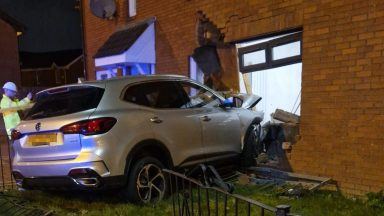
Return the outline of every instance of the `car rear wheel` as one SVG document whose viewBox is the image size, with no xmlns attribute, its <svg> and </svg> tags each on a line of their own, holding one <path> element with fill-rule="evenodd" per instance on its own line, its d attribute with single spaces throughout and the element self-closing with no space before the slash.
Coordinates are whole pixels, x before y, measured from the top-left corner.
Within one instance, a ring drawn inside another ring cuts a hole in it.
<svg viewBox="0 0 384 216">
<path fill-rule="evenodd" d="M 125 192 L 129 201 L 136 203 L 144 204 L 151 203 L 155 203 L 161 201 L 165 195 L 167 191 L 167 183 L 166 178 L 162 171 L 164 165 L 160 161 L 155 158 L 151 157 L 145 157 L 136 161 L 131 170 L 128 177 L 128 182 L 127 187 Z"/>
</svg>

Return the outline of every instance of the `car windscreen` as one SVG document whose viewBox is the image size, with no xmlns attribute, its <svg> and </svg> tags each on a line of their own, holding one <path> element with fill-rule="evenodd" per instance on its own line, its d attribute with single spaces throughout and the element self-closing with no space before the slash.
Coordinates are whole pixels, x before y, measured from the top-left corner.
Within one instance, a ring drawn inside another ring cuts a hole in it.
<svg viewBox="0 0 384 216">
<path fill-rule="evenodd" d="M 87 110 L 92 109 L 97 107 L 101 99 L 104 92 L 104 89 L 92 86 L 74 86 L 70 87 L 65 87 L 44 91 L 40 93 L 36 96 L 35 104 L 27 113 L 24 120 L 29 120 L 45 118 L 58 116 L 70 114 Z"/>
</svg>

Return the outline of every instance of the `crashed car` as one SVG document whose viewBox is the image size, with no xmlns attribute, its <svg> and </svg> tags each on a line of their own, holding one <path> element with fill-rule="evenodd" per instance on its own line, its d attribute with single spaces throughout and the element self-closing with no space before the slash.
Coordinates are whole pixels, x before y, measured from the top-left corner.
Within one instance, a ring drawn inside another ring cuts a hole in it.
<svg viewBox="0 0 384 216">
<path fill-rule="evenodd" d="M 13 160 L 13 175 L 19 187 L 26 189 L 53 190 L 121 188 L 127 199 L 133 202 L 147 203 L 161 199 L 167 190 L 166 178 L 162 172 L 163 168 L 171 169 L 224 160 L 234 163 L 230 158 L 238 158 L 247 135 L 247 131 L 262 120 L 263 114 L 250 110 L 260 98 L 252 96 L 248 98 L 244 96 L 234 97 L 232 101 L 224 98 L 217 92 L 184 76 L 168 75 L 151 75 L 117 78 L 100 81 L 86 82 L 47 89 L 38 93 L 33 107 L 29 110 L 24 119 L 12 133 L 13 147 L 15 152 Z"/>
</svg>

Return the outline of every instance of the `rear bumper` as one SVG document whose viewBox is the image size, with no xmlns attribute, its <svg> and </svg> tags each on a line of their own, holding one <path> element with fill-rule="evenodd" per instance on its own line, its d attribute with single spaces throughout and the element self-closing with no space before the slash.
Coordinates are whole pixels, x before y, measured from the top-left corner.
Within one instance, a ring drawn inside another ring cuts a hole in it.
<svg viewBox="0 0 384 216">
<path fill-rule="evenodd" d="M 123 186 L 126 181 L 123 176 L 112 176 L 104 162 L 99 158 L 93 155 L 86 156 L 83 154 L 82 156 L 72 160 L 43 161 L 37 162 L 24 162 L 18 161 L 18 157 L 14 158 L 12 168 L 14 177 L 18 186 L 27 189 L 56 190 L 87 189 L 92 189 L 91 190 Z M 86 174 L 82 173 L 80 177 L 72 174 L 74 170 L 87 170 Z M 90 159 L 97 160 L 95 161 L 90 160 Z"/>
<path fill-rule="evenodd" d="M 56 177 L 48 177 L 26 178 L 17 181 L 18 186 L 28 190 L 102 190 L 118 188 L 122 187 L 126 181 L 125 177 L 123 176 L 106 177 L 102 178 L 101 177 L 97 177 L 98 180 L 97 185 L 92 186 L 80 184 L 78 180 L 72 177 L 68 176 L 58 176 Z"/>
<path fill-rule="evenodd" d="M 12 167 L 13 171 L 19 172 L 23 176 L 27 178 L 45 177 L 60 176 L 67 176 L 72 169 L 81 168 L 88 168 L 95 171 L 100 177 L 106 177 L 110 175 L 109 171 L 103 161 L 84 162 L 80 162 L 64 160 L 62 161 L 58 161 L 36 162 L 14 162 Z"/>
</svg>

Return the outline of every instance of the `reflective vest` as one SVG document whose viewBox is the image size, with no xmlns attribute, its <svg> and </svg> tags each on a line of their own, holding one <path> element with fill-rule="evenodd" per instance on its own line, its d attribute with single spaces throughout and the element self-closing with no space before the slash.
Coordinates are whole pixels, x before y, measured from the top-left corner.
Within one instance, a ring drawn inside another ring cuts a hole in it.
<svg viewBox="0 0 384 216">
<path fill-rule="evenodd" d="M 12 129 L 13 129 L 20 123 L 20 119 L 19 115 L 17 111 L 7 111 L 3 113 L 3 117 L 5 125 L 6 130 L 8 135 L 10 136 L 11 134 Z M 1 109 L 12 108 L 28 105 L 27 104 L 31 102 L 30 101 L 27 97 L 20 101 L 18 100 L 13 100 L 8 97 L 5 95 L 4 94 L 2 100 L 1 98 L 0 107 Z"/>
</svg>

